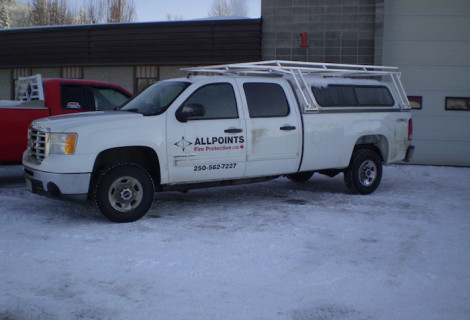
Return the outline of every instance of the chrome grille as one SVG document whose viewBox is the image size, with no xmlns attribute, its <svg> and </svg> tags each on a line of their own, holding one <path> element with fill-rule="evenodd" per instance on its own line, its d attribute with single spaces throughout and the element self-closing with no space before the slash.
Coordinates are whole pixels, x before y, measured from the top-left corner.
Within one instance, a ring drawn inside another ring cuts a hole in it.
<svg viewBox="0 0 470 320">
<path fill-rule="evenodd" d="M 34 160 L 40 162 L 45 159 L 46 153 L 46 133 L 38 130 L 32 127 L 30 127 L 28 131 L 28 141 L 29 157 Z"/>
</svg>

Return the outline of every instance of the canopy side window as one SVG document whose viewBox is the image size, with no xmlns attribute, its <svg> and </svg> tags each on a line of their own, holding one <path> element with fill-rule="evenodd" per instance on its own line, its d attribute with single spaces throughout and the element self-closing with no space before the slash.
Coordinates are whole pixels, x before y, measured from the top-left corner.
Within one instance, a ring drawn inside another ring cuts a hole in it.
<svg viewBox="0 0 470 320">
<path fill-rule="evenodd" d="M 386 86 L 372 86 L 350 85 L 329 85 L 325 87 L 316 87 L 312 86 L 312 91 L 319 105 L 323 107 L 369 107 L 373 106 L 378 107 L 387 107 L 394 106 L 395 102 L 389 90 Z"/>
</svg>

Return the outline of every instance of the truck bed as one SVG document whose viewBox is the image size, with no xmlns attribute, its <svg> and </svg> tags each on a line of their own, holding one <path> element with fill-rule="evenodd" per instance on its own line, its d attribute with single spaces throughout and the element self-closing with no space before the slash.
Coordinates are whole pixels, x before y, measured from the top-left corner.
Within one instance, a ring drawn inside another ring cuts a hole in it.
<svg viewBox="0 0 470 320">
<path fill-rule="evenodd" d="M 0 101 L 0 138 L 0 163 L 4 163 L 17 162 L 21 157 L 26 148 L 27 138 L 27 132 L 28 126 L 33 120 L 49 116 L 49 111 L 44 105 L 44 101 L 31 101 L 27 102 L 11 101 Z"/>
</svg>

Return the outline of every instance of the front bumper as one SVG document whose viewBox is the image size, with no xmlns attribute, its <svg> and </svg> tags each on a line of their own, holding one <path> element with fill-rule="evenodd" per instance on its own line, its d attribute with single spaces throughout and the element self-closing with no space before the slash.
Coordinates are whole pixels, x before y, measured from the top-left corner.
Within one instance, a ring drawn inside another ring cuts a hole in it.
<svg viewBox="0 0 470 320">
<path fill-rule="evenodd" d="M 56 197 L 64 197 L 78 199 L 86 199 L 88 195 L 91 173 L 76 173 L 70 174 L 45 172 L 33 169 L 25 166 L 24 169 L 26 183 L 28 190 L 33 193 Z"/>
</svg>

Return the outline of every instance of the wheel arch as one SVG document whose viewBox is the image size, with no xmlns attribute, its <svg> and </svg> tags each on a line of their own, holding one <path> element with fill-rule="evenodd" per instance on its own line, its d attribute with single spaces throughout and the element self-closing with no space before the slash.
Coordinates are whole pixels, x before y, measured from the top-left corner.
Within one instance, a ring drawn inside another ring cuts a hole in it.
<svg viewBox="0 0 470 320">
<path fill-rule="evenodd" d="M 145 169 L 151 176 L 157 189 L 160 184 L 160 162 L 157 154 L 153 148 L 142 146 L 134 146 L 130 147 L 120 147 L 104 150 L 98 154 L 95 160 L 90 186 L 90 190 L 93 190 L 101 171 L 107 167 L 117 163 L 134 163 Z"/>
<path fill-rule="evenodd" d="M 380 157 L 383 162 L 387 162 L 389 154 L 389 142 L 387 138 L 383 135 L 366 135 L 361 137 L 356 141 L 353 152 L 359 149 L 365 149 L 375 151 Z"/>
</svg>

